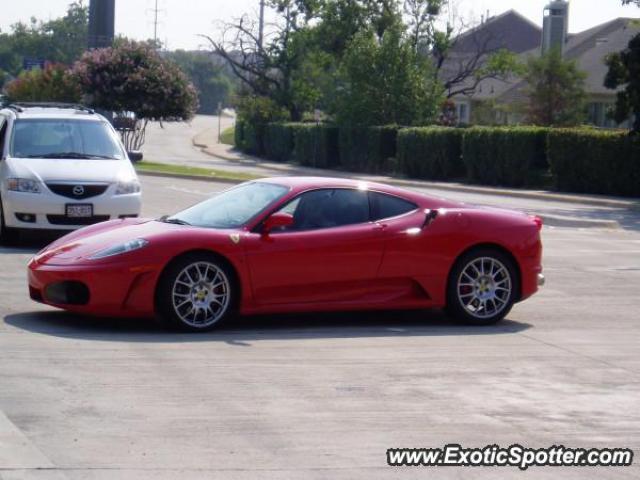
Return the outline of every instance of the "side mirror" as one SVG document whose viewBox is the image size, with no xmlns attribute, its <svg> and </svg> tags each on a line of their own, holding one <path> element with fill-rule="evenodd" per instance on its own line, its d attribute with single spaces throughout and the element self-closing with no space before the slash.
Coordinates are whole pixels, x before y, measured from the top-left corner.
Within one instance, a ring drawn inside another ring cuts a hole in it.
<svg viewBox="0 0 640 480">
<path fill-rule="evenodd" d="M 280 212 L 276 212 L 265 220 L 263 224 L 262 233 L 266 235 L 270 233 L 274 229 L 282 227 L 287 227 L 293 225 L 294 219 L 292 215 L 287 213 Z"/>
<path fill-rule="evenodd" d="M 143 160 L 143 153 L 140 151 L 128 151 L 128 156 L 131 162 L 135 163 L 139 162 Z"/>
</svg>

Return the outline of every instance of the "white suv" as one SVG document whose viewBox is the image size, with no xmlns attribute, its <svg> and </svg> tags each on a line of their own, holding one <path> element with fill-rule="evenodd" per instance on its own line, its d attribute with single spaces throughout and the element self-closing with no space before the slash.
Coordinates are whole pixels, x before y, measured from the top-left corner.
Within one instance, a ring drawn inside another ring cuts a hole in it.
<svg viewBox="0 0 640 480">
<path fill-rule="evenodd" d="M 138 217 L 141 209 L 141 190 L 139 181 L 129 158 L 139 161 L 141 154 L 137 152 L 126 153 L 117 133 L 105 118 L 84 107 L 52 104 L 16 104 L 0 110 L 0 241 L 9 239 L 22 229 L 41 229 L 68 230 L 112 219 Z"/>
</svg>

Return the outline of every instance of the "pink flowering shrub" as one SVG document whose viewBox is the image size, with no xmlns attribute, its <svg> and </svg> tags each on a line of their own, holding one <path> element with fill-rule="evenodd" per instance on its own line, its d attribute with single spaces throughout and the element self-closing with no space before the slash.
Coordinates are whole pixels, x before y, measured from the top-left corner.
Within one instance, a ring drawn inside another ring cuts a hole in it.
<svg viewBox="0 0 640 480">
<path fill-rule="evenodd" d="M 131 41 L 123 41 L 116 46 L 86 52 L 73 68 L 73 72 L 88 103 L 95 108 L 116 112 L 133 112 L 139 120 L 182 121 L 192 118 L 198 107 L 198 99 L 196 89 L 176 64 L 164 59 L 149 44 Z"/>
</svg>

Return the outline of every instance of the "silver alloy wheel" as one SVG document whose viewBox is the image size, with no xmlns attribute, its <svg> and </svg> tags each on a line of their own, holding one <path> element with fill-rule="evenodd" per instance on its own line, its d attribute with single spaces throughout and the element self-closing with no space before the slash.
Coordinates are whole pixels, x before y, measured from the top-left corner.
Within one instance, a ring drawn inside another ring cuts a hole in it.
<svg viewBox="0 0 640 480">
<path fill-rule="evenodd" d="M 225 313 L 229 307 L 231 288 L 228 277 L 222 269 L 213 263 L 202 261 L 190 264 L 177 275 L 172 287 L 172 306 L 180 320 L 190 327 L 205 328 L 215 324 Z"/>
<path fill-rule="evenodd" d="M 512 282 L 510 273 L 506 266 L 495 258 L 487 257 L 481 257 L 473 260 L 464 267 L 457 281 L 456 289 L 458 300 L 467 313 L 477 318 L 482 319 L 493 317 L 501 313 L 509 304 L 512 291 Z"/>
</svg>

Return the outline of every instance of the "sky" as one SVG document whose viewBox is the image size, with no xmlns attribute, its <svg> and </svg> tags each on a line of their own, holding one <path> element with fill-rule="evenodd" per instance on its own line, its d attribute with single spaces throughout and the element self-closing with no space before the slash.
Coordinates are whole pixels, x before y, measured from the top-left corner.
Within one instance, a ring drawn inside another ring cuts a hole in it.
<svg viewBox="0 0 640 480">
<path fill-rule="evenodd" d="M 170 49 L 204 49 L 207 43 L 198 34 L 215 35 L 221 21 L 230 20 L 245 13 L 255 14 L 260 0 L 158 0 L 159 10 L 158 38 Z M 640 17 L 640 8 L 633 6 L 621 6 L 621 0 L 571 0 L 570 30 L 573 34 L 617 17 Z M 499 14 L 509 9 L 515 9 L 536 23 L 541 25 L 544 7 L 549 0 L 451 0 L 457 4 L 458 15 L 467 24 L 478 21 L 488 10 L 492 16 Z M 153 38 L 153 10 L 156 0 L 116 0 L 116 32 L 135 39 Z M 21 20 L 27 22 L 32 15 L 42 20 L 62 16 L 71 0 L 0 0 L 0 30 L 7 31 L 11 24 Z"/>
</svg>

